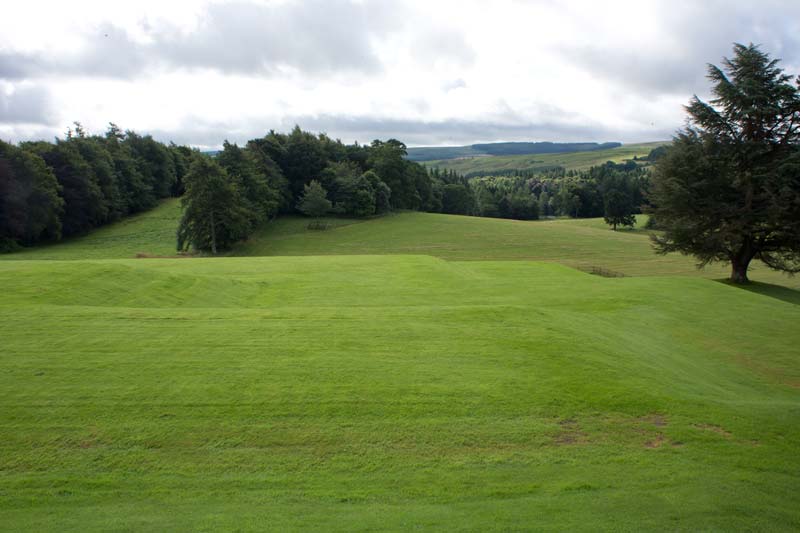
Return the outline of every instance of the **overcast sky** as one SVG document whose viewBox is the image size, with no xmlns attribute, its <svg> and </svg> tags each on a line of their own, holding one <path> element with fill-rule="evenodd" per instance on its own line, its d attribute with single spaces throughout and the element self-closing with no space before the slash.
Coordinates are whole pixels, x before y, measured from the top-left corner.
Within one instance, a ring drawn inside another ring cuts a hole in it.
<svg viewBox="0 0 800 533">
<path fill-rule="evenodd" d="M 730 54 L 732 42 L 759 43 L 792 74 L 800 71 L 800 0 L 675 0 L 601 1 L 513 0 L 471 1 L 257 0 L 177 2 L 172 0 L 98 1 L 0 0 L 0 138 L 14 141 L 63 135 L 70 122 L 78 120 L 91 132 L 102 132 L 109 121 L 159 138 L 206 148 L 218 147 L 224 139 L 242 142 L 271 130 L 289 130 L 294 124 L 350 142 L 395 137 L 411 146 L 459 144 L 499 140 L 614 141 L 630 142 L 667 139 L 684 123 L 683 106 L 694 93 L 706 97 L 705 65 Z"/>
</svg>

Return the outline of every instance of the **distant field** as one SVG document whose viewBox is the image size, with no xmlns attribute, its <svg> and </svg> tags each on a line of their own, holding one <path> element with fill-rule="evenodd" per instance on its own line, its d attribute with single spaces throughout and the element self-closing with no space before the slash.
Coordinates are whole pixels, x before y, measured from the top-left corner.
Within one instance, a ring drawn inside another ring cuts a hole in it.
<svg viewBox="0 0 800 533">
<path fill-rule="evenodd" d="M 468 175 L 477 174 L 490 175 L 497 172 L 513 170 L 528 171 L 559 166 L 563 167 L 567 170 L 585 170 L 592 166 L 602 164 L 608 161 L 621 162 L 636 156 L 641 158 L 648 155 L 652 149 L 668 143 L 664 141 L 625 145 L 621 147 L 603 150 L 570 153 L 544 154 L 513 156 L 467 157 L 458 159 L 446 159 L 423 162 L 426 166 L 454 170 L 461 174 Z"/>
<path fill-rule="evenodd" d="M 683 277 L 605 279 L 553 264 L 518 261 L 446 261 L 428 256 L 311 256 L 301 257 L 0 262 L 0 529 L 11 531 L 295 531 L 447 530 L 452 531 L 584 530 L 795 531 L 800 527 L 800 360 L 800 306 L 710 281 Z M 491 225 L 484 228 L 502 242 L 509 226 Z M 374 253 L 375 243 L 365 239 L 362 251 Z M 340 250 L 354 253 L 356 239 Z"/>
<path fill-rule="evenodd" d="M 606 143 L 596 143 L 592 142 L 582 143 L 523 142 L 494 142 L 496 143 L 477 144 L 466 146 L 420 147 L 412 147 L 407 149 L 408 159 L 419 162 L 433 160 L 457 158 L 471 156 L 482 156 L 523 155 L 528 154 L 573 152 L 612 148 L 621 144 L 616 142 Z"/>
<path fill-rule="evenodd" d="M 527 260 L 555 262 L 578 268 L 598 267 L 631 276 L 656 276 L 673 275 L 724 278 L 729 274 L 727 267 L 714 266 L 698 271 L 692 258 L 674 254 L 659 256 L 653 253 L 647 232 L 643 230 L 614 232 L 600 219 L 568 219 L 541 221 L 521 221 L 412 212 L 407 212 L 369 220 L 328 219 L 334 228 L 326 231 L 307 231 L 308 218 L 283 217 L 266 225 L 246 242 L 236 247 L 228 255 L 251 256 L 401 254 L 424 254 L 451 260 Z M 43 259 L 74 260 L 92 258 L 134 258 L 138 254 L 153 256 L 175 256 L 175 231 L 180 213 L 178 201 L 166 202 L 156 209 L 129 220 L 99 230 L 84 237 L 53 245 L 0 256 L 0 260 Z M 756 262 L 750 277 L 755 280 L 800 289 L 800 277 L 790 277 L 770 270 Z"/>
</svg>

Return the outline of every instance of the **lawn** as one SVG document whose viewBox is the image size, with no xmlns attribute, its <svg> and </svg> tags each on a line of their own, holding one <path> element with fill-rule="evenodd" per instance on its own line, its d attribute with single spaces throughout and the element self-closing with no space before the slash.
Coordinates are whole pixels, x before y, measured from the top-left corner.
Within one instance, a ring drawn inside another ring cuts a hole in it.
<svg viewBox="0 0 800 533">
<path fill-rule="evenodd" d="M 9 259 L 82 259 L 133 258 L 138 254 L 157 256 L 174 256 L 176 252 L 176 233 L 181 214 L 180 202 L 177 198 L 164 201 L 154 209 L 125 218 L 118 222 L 95 229 L 83 236 L 78 236 L 54 243 L 41 245 L 10 254 L 0 254 L 0 260 Z"/>
<path fill-rule="evenodd" d="M 0 281 L 0 529 L 36 531 L 393 530 L 787 530 L 800 529 L 800 360 L 800 282 L 756 265 L 752 278 L 762 281 L 743 289 L 714 281 L 727 273 L 721 266 L 698 271 L 689 257 L 654 255 L 645 229 L 612 232 L 600 219 L 519 221 L 406 212 L 364 221 L 331 218 L 329 231 L 309 231 L 307 219 L 286 216 L 270 223 L 223 258 L 173 257 L 179 203 L 169 200 L 152 211 L 65 242 L 1 256 Z M 625 276 L 616 279 L 589 275 L 593 267 Z"/>
<path fill-rule="evenodd" d="M 308 219 L 300 217 L 282 217 L 263 226 L 250 239 L 226 253 L 233 256 L 265 256 L 399 254 L 430 255 L 449 260 L 524 260 L 556 262 L 576 268 L 589 270 L 595 267 L 630 276 L 676 275 L 722 279 L 729 275 L 729 267 L 716 265 L 697 271 L 694 259 L 676 254 L 661 256 L 654 254 L 646 229 L 612 231 L 601 219 L 568 219 L 533 221 L 521 221 L 412 212 L 401 213 L 367 220 L 327 219 L 332 228 L 326 231 L 307 230 Z M 85 236 L 46 246 L 37 247 L 12 254 L 0 255 L 0 260 L 20 260 L 43 259 L 74 260 L 93 258 L 133 258 L 138 255 L 161 257 L 175 256 L 175 233 L 180 215 L 179 201 L 170 199 L 154 210 L 97 230 Z M 772 271 L 755 260 L 750 276 L 753 280 L 800 290 L 800 277 L 791 277 Z"/>
<path fill-rule="evenodd" d="M 379 254 L 426 254 L 449 260 L 519 260 L 555 262 L 581 269 L 600 268 L 628 276 L 655 276 L 674 275 L 722 279 L 730 275 L 729 267 L 715 264 L 699 271 L 693 258 L 675 254 L 660 256 L 653 252 L 648 232 L 642 229 L 613 231 L 599 219 L 568 219 L 533 221 L 521 221 L 413 212 L 407 212 L 363 222 L 339 220 L 340 226 L 328 231 L 308 231 L 307 220 L 299 217 L 286 217 L 264 227 L 247 242 L 237 247 L 232 253 L 236 255 L 267 256 Z M 755 260 L 751 266 L 750 279 L 800 290 L 800 279 L 770 270 Z"/>
<path fill-rule="evenodd" d="M 610 149 L 580 152 L 506 156 L 486 156 L 468 157 L 430 161 L 423 161 L 424 165 L 431 168 L 449 169 L 465 175 L 493 175 L 494 173 L 513 170 L 530 171 L 560 166 L 568 170 L 586 170 L 592 166 L 600 165 L 610 161 L 620 163 L 635 157 L 642 158 L 647 156 L 653 148 L 667 144 L 667 142 L 654 142 L 624 145 L 620 147 Z"/>
<path fill-rule="evenodd" d="M 521 261 L 446 261 L 428 255 L 288 257 L 0 262 L 0 432 L 0 522 L 6 530 L 64 531 L 361 530 L 749 530 L 790 531 L 800 529 L 800 364 L 798 357 L 800 306 L 705 279 L 686 277 L 602 278 L 556 264 Z"/>
</svg>

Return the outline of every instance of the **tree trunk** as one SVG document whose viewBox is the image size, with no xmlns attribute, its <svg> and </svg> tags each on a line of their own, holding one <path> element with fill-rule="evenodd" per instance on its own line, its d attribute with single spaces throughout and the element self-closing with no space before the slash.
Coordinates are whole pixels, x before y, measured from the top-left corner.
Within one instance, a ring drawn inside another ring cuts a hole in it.
<svg viewBox="0 0 800 533">
<path fill-rule="evenodd" d="M 755 255 L 752 239 L 747 238 L 736 254 L 731 257 L 731 274 L 730 281 L 737 284 L 743 284 L 750 283 L 747 274 L 750 262 Z"/>
<path fill-rule="evenodd" d="M 613 231 L 616 231 L 617 227 L 617 223 L 615 221 L 613 224 Z"/>
<path fill-rule="evenodd" d="M 212 255 L 216 255 L 217 251 L 216 244 L 216 234 L 215 227 L 214 212 L 212 211 L 210 216 L 211 228 L 211 239 Z"/>
<path fill-rule="evenodd" d="M 737 284 L 745 284 L 750 282 L 747 276 L 747 272 L 749 263 L 749 259 L 746 262 L 742 261 L 735 260 L 731 262 L 732 269 L 730 281 Z"/>
</svg>

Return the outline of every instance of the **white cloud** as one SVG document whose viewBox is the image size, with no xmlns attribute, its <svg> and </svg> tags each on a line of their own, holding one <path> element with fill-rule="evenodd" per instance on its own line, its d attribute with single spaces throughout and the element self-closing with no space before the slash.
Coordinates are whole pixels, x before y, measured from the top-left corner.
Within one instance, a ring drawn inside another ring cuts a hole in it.
<svg viewBox="0 0 800 533">
<path fill-rule="evenodd" d="M 619 140 L 627 142 L 666 138 L 683 123 L 683 106 L 693 93 L 706 94 L 705 63 L 718 63 L 734 41 L 762 43 L 792 73 L 800 66 L 800 3 L 776 0 L 691 2 L 687 0 L 576 2 L 498 0 L 489 4 L 475 0 L 452 1 L 317 0 L 168 2 L 152 0 L 132 2 L 30 0 L 5 7 L 0 26 L 0 137 L 17 139 L 64 130 L 75 119 L 91 130 L 102 130 L 108 121 L 193 145 L 218 146 L 225 138 L 241 141 L 272 129 L 290 128 L 295 122 L 308 129 L 322 129 L 347 141 L 396 137 L 410 144 L 440 144 L 500 140 Z"/>
<path fill-rule="evenodd" d="M 0 124 L 26 124 L 45 125 L 50 124 L 54 114 L 51 108 L 50 95 L 46 88 L 37 85 L 0 83 Z"/>
</svg>

